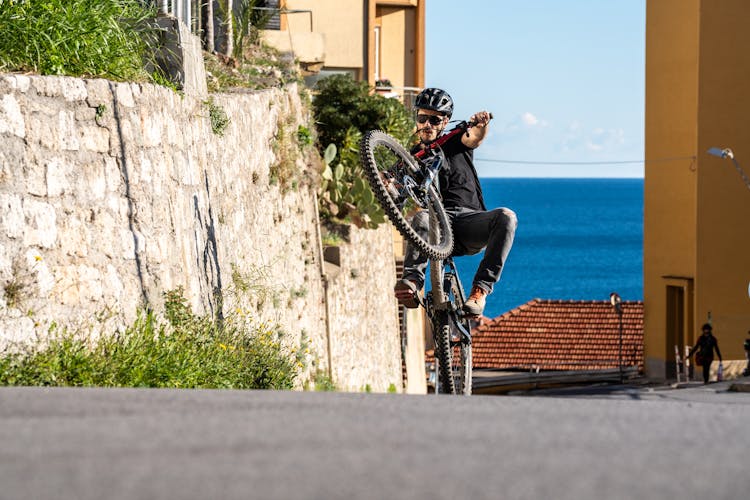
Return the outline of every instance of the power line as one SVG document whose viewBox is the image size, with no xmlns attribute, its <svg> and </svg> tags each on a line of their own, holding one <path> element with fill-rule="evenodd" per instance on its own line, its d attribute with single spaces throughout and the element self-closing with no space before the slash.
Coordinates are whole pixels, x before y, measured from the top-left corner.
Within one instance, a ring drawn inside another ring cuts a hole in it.
<svg viewBox="0 0 750 500">
<path fill-rule="evenodd" d="M 495 159 L 481 158 L 476 158 L 476 161 L 480 161 L 496 163 L 511 164 L 538 165 L 612 165 L 635 164 L 639 164 L 683 160 L 695 160 L 697 156 L 684 156 L 682 157 L 660 158 L 655 159 L 633 160 L 611 161 L 576 161 L 570 162 L 548 161 L 516 160 Z"/>
</svg>

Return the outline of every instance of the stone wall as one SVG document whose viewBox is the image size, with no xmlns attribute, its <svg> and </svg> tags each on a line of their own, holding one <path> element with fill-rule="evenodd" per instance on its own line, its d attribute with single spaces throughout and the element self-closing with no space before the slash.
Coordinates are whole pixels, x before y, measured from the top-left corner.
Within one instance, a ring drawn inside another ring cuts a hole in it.
<svg viewBox="0 0 750 500">
<path fill-rule="evenodd" d="M 60 77 L 1 75 L 0 88 L 0 346 L 40 339 L 53 323 L 93 335 L 114 331 L 132 322 L 139 308 L 147 306 L 159 311 L 163 305 L 162 292 L 181 287 L 196 312 L 215 314 L 242 313 L 257 321 L 275 321 L 287 332 L 290 343 L 308 342 L 318 370 L 330 370 L 341 388 L 386 390 L 392 382 L 400 389 L 401 375 L 397 328 L 389 318 L 395 318 L 395 304 L 390 295 L 394 262 L 388 233 L 357 231 L 353 247 L 378 248 L 377 252 L 350 250 L 336 278 L 324 281 L 314 189 L 309 181 L 319 167 L 306 165 L 291 139 L 306 118 L 296 87 L 212 96 L 213 109 L 225 111 L 230 121 L 222 136 L 213 132 L 208 103 L 158 86 Z"/>
<path fill-rule="evenodd" d="M 349 236 L 349 243 L 338 248 L 334 259 L 339 265 L 327 265 L 331 356 L 335 361 L 332 365 L 333 377 L 342 389 L 354 391 L 370 388 L 380 391 L 393 385 L 400 390 L 401 384 L 401 349 L 398 333 L 392 337 L 388 332 L 399 332 L 397 304 L 391 293 L 396 273 L 390 227 L 383 225 L 377 231 L 363 230 L 352 227 Z M 379 311 L 375 314 L 359 315 L 358 311 Z M 388 292 L 384 298 L 383 290 Z"/>
</svg>

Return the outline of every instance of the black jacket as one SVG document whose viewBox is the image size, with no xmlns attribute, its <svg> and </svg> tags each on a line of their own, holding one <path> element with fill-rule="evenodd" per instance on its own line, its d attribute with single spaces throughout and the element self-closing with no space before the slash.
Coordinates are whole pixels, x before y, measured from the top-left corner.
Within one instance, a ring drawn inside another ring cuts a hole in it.
<svg viewBox="0 0 750 500">
<path fill-rule="evenodd" d="M 720 361 L 722 358 L 716 338 L 710 333 L 708 334 L 702 334 L 698 339 L 695 345 L 690 351 L 689 356 L 690 356 L 697 351 L 702 359 L 706 360 L 713 360 L 714 355 L 713 354 L 715 349 Z"/>
</svg>

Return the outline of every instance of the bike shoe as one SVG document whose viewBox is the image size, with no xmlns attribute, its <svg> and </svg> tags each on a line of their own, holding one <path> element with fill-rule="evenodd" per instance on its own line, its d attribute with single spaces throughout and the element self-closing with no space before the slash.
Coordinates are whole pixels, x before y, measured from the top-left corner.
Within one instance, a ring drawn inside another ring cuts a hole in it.
<svg viewBox="0 0 750 500">
<path fill-rule="evenodd" d="M 394 294 L 399 304 L 411 309 L 419 307 L 418 292 L 418 288 L 417 283 L 407 279 L 400 279 L 394 287 Z"/>
<path fill-rule="evenodd" d="M 478 286 L 474 286 L 471 291 L 470 295 L 463 307 L 464 312 L 472 316 L 480 316 L 483 312 L 486 301 L 487 292 Z"/>
</svg>

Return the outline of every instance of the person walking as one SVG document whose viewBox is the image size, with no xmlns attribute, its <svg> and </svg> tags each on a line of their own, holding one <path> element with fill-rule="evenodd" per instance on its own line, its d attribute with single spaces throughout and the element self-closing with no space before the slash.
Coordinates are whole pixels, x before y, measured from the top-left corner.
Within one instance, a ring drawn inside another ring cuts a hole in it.
<svg viewBox="0 0 750 500">
<path fill-rule="evenodd" d="M 491 115 L 486 111 L 479 111 L 469 118 L 475 124 L 464 134 L 458 134 L 441 146 L 445 161 L 439 173 L 438 181 L 444 207 L 450 220 L 454 235 L 454 245 L 453 256 L 473 255 L 486 250 L 474 277 L 470 294 L 463 311 L 472 316 L 480 316 L 485 308 L 487 294 L 491 293 L 495 284 L 499 279 L 506 260 L 513 243 L 517 222 L 517 215 L 508 208 L 486 209 L 481 187 L 473 161 L 473 152 L 482 142 L 486 136 Z M 426 88 L 417 95 L 414 107 L 416 111 L 417 131 L 420 142 L 412 152 L 425 148 L 442 135 L 453 113 L 454 103 L 451 97 L 446 91 L 436 88 Z M 417 295 L 424 284 L 428 256 L 422 255 L 413 245 L 407 244 L 402 279 L 395 284 L 394 293 L 399 303 L 409 308 L 416 308 L 419 303 Z M 429 219 L 427 211 L 420 211 L 412 218 L 411 225 L 425 239 L 429 230 Z"/>
<path fill-rule="evenodd" d="M 714 350 L 718 356 L 720 363 L 722 362 L 722 358 L 716 337 L 712 333 L 712 327 L 708 322 L 702 326 L 702 334 L 698 339 L 696 343 L 690 350 L 688 354 L 688 358 L 695 354 L 696 356 L 696 364 L 701 365 L 702 369 L 704 384 L 709 384 L 710 368 L 714 358 Z"/>
</svg>

